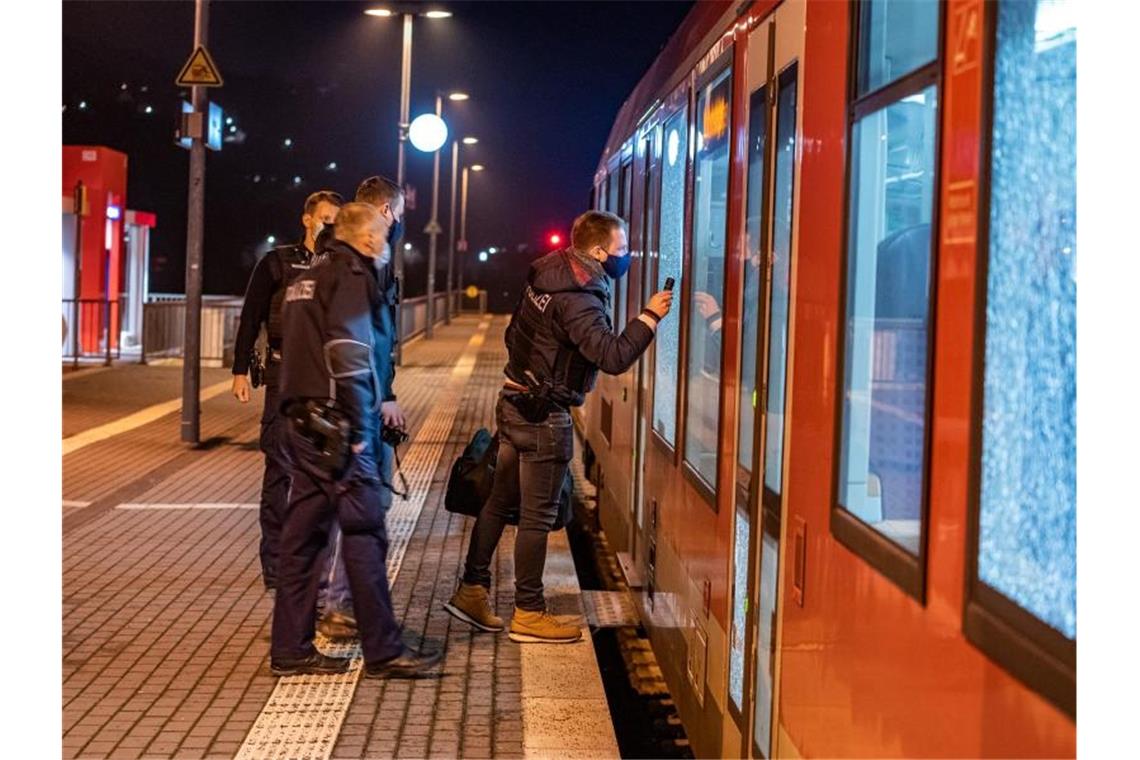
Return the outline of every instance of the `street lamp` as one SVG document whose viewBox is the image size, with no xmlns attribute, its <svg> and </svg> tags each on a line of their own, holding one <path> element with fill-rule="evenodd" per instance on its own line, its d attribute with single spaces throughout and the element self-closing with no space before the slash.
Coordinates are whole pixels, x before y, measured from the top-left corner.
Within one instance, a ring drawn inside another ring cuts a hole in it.
<svg viewBox="0 0 1140 760">
<path fill-rule="evenodd" d="M 410 100 L 410 88 L 413 17 L 421 12 L 414 3 L 398 3 L 385 7 L 370 8 L 364 11 L 366 15 L 375 17 L 388 18 L 401 15 L 403 19 L 400 112 L 398 126 L 397 182 L 402 191 L 405 183 L 405 143 L 408 139 Z M 404 262 L 402 249 L 398 248 L 393 254 L 394 273 L 397 279 L 402 279 Z M 431 10 L 420 14 L 429 19 L 442 19 L 450 17 L 452 13 L 442 10 Z M 402 341 L 397 341 L 395 352 L 395 363 L 399 367 L 402 357 Z M 397 336 L 402 335 L 402 310 L 397 303 Z"/>
<path fill-rule="evenodd" d="M 451 198 L 450 204 L 449 239 L 449 250 L 447 274 L 447 291 L 448 295 L 445 320 L 449 325 L 454 298 L 453 294 L 454 282 L 454 261 L 456 250 L 455 225 L 456 201 L 456 193 L 458 181 L 459 140 L 455 139 L 452 144 Z M 478 144 L 478 139 L 472 136 L 465 136 L 462 140 L 462 144 L 468 146 Z"/>
<path fill-rule="evenodd" d="M 463 167 L 462 176 L 460 237 L 459 247 L 460 251 L 466 254 L 468 247 L 466 232 L 467 209 L 468 199 L 469 171 L 480 172 L 484 170 L 483 165 L 479 164 Z M 460 259 L 460 285 L 463 284 L 466 255 Z"/>
</svg>

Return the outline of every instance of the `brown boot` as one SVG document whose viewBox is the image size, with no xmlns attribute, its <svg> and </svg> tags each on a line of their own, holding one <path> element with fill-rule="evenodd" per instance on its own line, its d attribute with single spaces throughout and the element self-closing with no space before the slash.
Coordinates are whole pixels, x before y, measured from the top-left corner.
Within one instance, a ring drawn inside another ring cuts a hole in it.
<svg viewBox="0 0 1140 760">
<path fill-rule="evenodd" d="M 486 588 L 478 584 L 472 585 L 462 582 L 449 602 L 444 605 L 445 610 L 458 619 L 486 632 L 499 632 L 503 630 L 504 626 L 502 618 L 495 616 L 489 602 L 488 592 Z"/>
<path fill-rule="evenodd" d="M 547 611 L 527 611 L 516 608 L 510 624 L 509 638 L 513 641 L 521 643 L 556 643 L 565 644 L 577 642 L 583 637 L 579 626 L 562 624 Z"/>
</svg>

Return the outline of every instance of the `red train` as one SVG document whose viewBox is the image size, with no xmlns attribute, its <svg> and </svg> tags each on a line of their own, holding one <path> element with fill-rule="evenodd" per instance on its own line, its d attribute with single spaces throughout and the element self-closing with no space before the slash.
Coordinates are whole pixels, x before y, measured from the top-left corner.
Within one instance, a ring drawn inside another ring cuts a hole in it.
<svg viewBox="0 0 1140 760">
<path fill-rule="evenodd" d="M 615 121 L 595 178 L 593 203 L 628 220 L 634 266 L 614 294 L 613 323 L 621 325 L 672 275 L 679 294 L 651 352 L 630 373 L 604 379 L 576 418 L 598 490 L 601 523 L 624 568 L 695 751 L 699 756 L 1071 756 L 1075 754 L 1075 2 L 1046 0 L 868 1 L 698 2 L 624 104 Z"/>
</svg>

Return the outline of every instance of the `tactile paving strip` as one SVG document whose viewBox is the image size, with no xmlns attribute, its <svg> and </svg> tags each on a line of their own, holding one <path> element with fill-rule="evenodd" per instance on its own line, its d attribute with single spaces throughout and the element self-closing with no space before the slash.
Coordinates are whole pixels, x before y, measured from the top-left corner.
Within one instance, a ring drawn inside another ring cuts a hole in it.
<svg viewBox="0 0 1140 760">
<path fill-rule="evenodd" d="M 331 755 L 360 676 L 363 660 L 358 644 L 334 644 L 317 635 L 316 647 L 327 655 L 352 657 L 350 669 L 346 674 L 323 676 L 298 676 L 281 678 L 236 755 L 237 760 L 327 760 Z M 453 367 L 448 383 L 417 433 L 401 465 L 409 486 L 407 501 L 396 497 L 387 517 L 389 548 L 387 572 L 390 585 L 394 584 L 454 421 L 465 386 L 475 366 L 478 351 L 483 343 L 491 321 L 483 320 Z"/>
</svg>

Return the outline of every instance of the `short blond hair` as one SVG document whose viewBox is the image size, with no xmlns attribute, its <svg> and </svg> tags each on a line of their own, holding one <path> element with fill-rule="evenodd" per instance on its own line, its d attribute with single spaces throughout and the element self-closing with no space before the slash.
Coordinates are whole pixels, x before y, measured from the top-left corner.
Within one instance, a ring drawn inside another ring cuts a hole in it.
<svg viewBox="0 0 1140 760">
<path fill-rule="evenodd" d="M 358 236 L 381 217 L 378 209 L 369 203 L 357 202 L 350 202 L 341 207 L 334 224 L 334 234 L 337 240 L 349 240 Z"/>
</svg>

